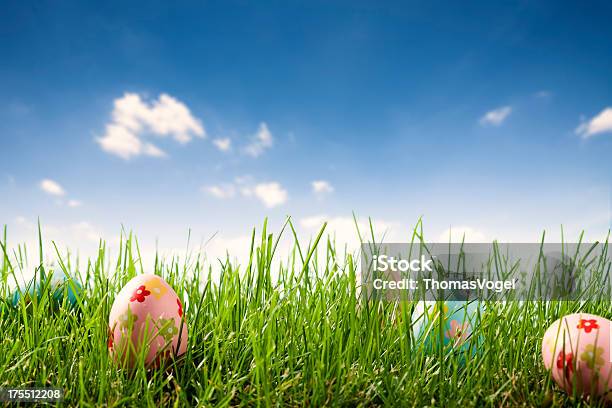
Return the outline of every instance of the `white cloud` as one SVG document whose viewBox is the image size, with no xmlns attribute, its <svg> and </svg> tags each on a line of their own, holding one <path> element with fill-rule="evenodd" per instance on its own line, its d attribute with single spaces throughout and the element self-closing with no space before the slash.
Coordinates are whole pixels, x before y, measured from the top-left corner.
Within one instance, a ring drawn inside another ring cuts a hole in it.
<svg viewBox="0 0 612 408">
<path fill-rule="evenodd" d="M 253 137 L 250 144 L 245 147 L 245 153 L 255 158 L 261 155 L 268 148 L 272 147 L 273 143 L 273 137 L 266 123 L 262 122 L 259 127 L 258 132 Z"/>
<path fill-rule="evenodd" d="M 126 160 L 134 156 L 145 155 L 153 157 L 165 157 L 166 153 L 156 146 L 141 139 L 142 135 L 149 134 L 160 137 L 170 137 L 182 144 L 189 142 L 193 136 L 204 138 L 207 134 L 200 120 L 194 117 L 186 105 L 169 95 L 161 94 L 158 99 L 149 103 L 141 99 L 140 95 L 127 92 L 124 96 L 115 100 L 111 123 L 107 123 L 105 134 L 96 140 L 104 151 L 118 156 Z"/>
<path fill-rule="evenodd" d="M 311 183 L 312 189 L 312 190 L 317 196 L 321 197 L 327 194 L 333 193 L 334 189 L 333 187 L 328 181 L 324 180 L 316 180 Z"/>
<path fill-rule="evenodd" d="M 234 197 L 236 192 L 236 188 L 231 184 L 226 184 L 222 185 L 217 185 L 205 187 L 204 190 L 210 195 L 216 198 L 221 199 L 226 199 Z"/>
<path fill-rule="evenodd" d="M 235 185 L 238 190 L 242 196 L 247 197 L 253 197 L 253 189 L 252 187 L 254 180 L 252 176 L 247 174 L 248 175 L 239 176 L 234 179 Z"/>
<path fill-rule="evenodd" d="M 258 184 L 253 188 L 253 192 L 256 197 L 268 208 L 272 208 L 283 204 L 287 201 L 288 197 L 288 193 L 279 183 L 275 182 L 271 182 L 267 183 L 262 183 Z"/>
<path fill-rule="evenodd" d="M 51 179 L 43 179 L 39 184 L 40 189 L 46 193 L 58 197 L 62 197 L 66 195 L 66 192 L 62 186 L 57 182 Z M 74 199 L 69 199 L 66 203 L 61 199 L 57 199 L 56 203 L 61 206 L 65 204 L 69 207 L 73 208 L 78 207 L 82 205 L 81 201 Z"/>
<path fill-rule="evenodd" d="M 40 187 L 45 193 L 56 196 L 61 196 L 65 195 L 65 191 L 61 185 L 55 181 L 50 179 L 45 179 L 40 182 Z"/>
<path fill-rule="evenodd" d="M 167 154 L 162 150 L 153 144 L 145 143 L 143 146 L 143 154 L 144 154 L 151 157 L 162 158 L 167 157 Z"/>
<path fill-rule="evenodd" d="M 231 140 L 228 138 L 218 138 L 213 140 L 213 143 L 220 151 L 225 152 L 229 151 L 231 148 Z"/>
<path fill-rule="evenodd" d="M 68 200 L 67 205 L 72 208 L 80 207 L 82 204 L 82 202 L 78 200 L 70 199 L 72 200 Z"/>
<path fill-rule="evenodd" d="M 587 121 L 578 126 L 575 131 L 577 134 L 586 139 L 591 137 L 597 134 L 603 133 L 612 132 L 612 107 L 605 107 L 599 114 Z"/>
<path fill-rule="evenodd" d="M 512 112 L 512 108 L 509 106 L 505 106 L 492 110 L 488 112 L 481 118 L 480 118 L 479 122 L 482 126 L 486 126 L 490 125 L 495 126 L 500 126 Z"/>
<path fill-rule="evenodd" d="M 108 124 L 106 127 L 106 133 L 102 138 L 98 138 L 97 141 L 103 150 L 127 160 L 132 156 L 137 156 L 144 153 L 143 143 L 141 141 L 133 132 L 119 125 L 113 124 Z"/>
<path fill-rule="evenodd" d="M 282 187 L 280 183 L 272 181 L 273 182 L 254 183 L 253 178 L 248 176 L 236 177 L 234 182 L 227 183 L 218 185 L 206 186 L 202 188 L 203 191 L 212 196 L 219 199 L 229 199 L 238 195 L 249 198 L 254 197 L 264 204 L 268 208 L 272 208 L 284 204 L 288 199 L 288 192 Z"/>
<path fill-rule="evenodd" d="M 463 239 L 465 242 L 471 242 L 475 243 L 486 242 L 486 235 L 481 231 L 472 227 L 466 226 L 455 226 L 457 227 L 452 227 L 445 230 L 440 234 L 438 238 L 438 242 L 446 242 L 457 243 L 461 243 Z"/>
</svg>

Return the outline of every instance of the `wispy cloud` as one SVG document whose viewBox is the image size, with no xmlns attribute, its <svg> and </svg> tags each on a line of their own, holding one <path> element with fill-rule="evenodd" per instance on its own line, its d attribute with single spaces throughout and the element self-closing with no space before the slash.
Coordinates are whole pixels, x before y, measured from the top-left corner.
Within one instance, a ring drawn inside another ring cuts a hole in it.
<svg viewBox="0 0 612 408">
<path fill-rule="evenodd" d="M 203 187 L 203 191 L 215 198 L 220 199 L 230 199 L 239 195 L 243 197 L 253 197 L 257 199 L 268 208 L 274 208 L 287 202 L 288 198 L 288 192 L 281 184 L 275 181 L 258 183 L 253 183 L 250 177 L 236 178 L 235 183 L 228 183 Z"/>
<path fill-rule="evenodd" d="M 82 206 L 82 202 L 78 200 L 71 199 L 70 201 L 69 199 L 67 203 L 68 207 L 74 208 Z"/>
<path fill-rule="evenodd" d="M 334 189 L 334 188 L 328 181 L 324 180 L 316 180 L 311 182 L 312 189 L 313 193 L 319 197 L 322 197 L 328 194 L 329 194 L 333 193 Z"/>
<path fill-rule="evenodd" d="M 488 112 L 483 116 L 479 120 L 480 125 L 485 126 L 500 126 L 508 117 L 512 111 L 512 106 L 503 106 Z"/>
<path fill-rule="evenodd" d="M 271 208 L 276 207 L 285 203 L 288 199 L 288 194 L 286 190 L 277 182 L 270 182 L 268 183 L 263 183 L 255 185 L 253 190 L 254 194 L 267 208 Z"/>
<path fill-rule="evenodd" d="M 607 107 L 600 112 L 600 113 L 589 120 L 584 122 L 576 128 L 575 133 L 586 139 L 598 134 L 612 132 L 612 107 Z"/>
<path fill-rule="evenodd" d="M 115 100 L 111 122 L 106 125 L 105 134 L 96 140 L 103 150 L 126 160 L 136 156 L 143 155 L 154 157 L 165 157 L 166 153 L 154 144 L 142 140 L 143 135 L 149 134 L 160 137 L 170 137 L 179 143 L 184 144 L 190 141 L 194 137 L 206 138 L 206 133 L 202 122 L 194 116 L 185 104 L 171 96 L 166 94 L 161 94 L 158 99 L 151 102 L 145 101 L 137 94 L 127 92 L 124 96 Z"/>
<path fill-rule="evenodd" d="M 61 197 L 65 195 L 65 191 L 63 187 L 57 182 L 53 180 L 49 179 L 44 179 L 40 182 L 39 186 L 41 190 L 50 195 L 57 196 Z"/>
<path fill-rule="evenodd" d="M 202 189 L 210 195 L 218 199 L 226 199 L 234 197 L 236 193 L 236 189 L 234 185 L 230 184 L 226 184 L 222 185 L 216 185 L 205 187 Z"/>
<path fill-rule="evenodd" d="M 263 154 L 265 150 L 271 148 L 273 144 L 273 137 L 266 123 L 262 121 L 257 132 L 252 138 L 251 141 L 244 149 L 246 154 L 256 158 Z"/>
<path fill-rule="evenodd" d="M 228 152 L 231 148 L 231 139 L 227 138 L 218 138 L 213 140 L 213 144 L 217 147 L 217 149 L 223 152 Z"/>
<path fill-rule="evenodd" d="M 61 206 L 66 205 L 71 208 L 81 207 L 82 202 L 78 200 L 70 198 L 66 203 L 62 197 L 66 196 L 67 194 L 66 190 L 57 181 L 50 179 L 44 179 L 40 181 L 39 186 L 40 189 L 47 194 L 57 197 L 56 204 Z"/>
</svg>

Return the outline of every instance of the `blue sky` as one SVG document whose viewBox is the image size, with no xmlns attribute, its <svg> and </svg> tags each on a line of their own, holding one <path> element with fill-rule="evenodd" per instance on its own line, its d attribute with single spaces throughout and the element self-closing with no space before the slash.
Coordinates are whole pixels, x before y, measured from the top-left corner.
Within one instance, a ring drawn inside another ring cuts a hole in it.
<svg viewBox="0 0 612 408">
<path fill-rule="evenodd" d="M 172 5 L 166 2 L 95 5 L 73 2 L 35 4 L 8 3 L 0 16 L 0 223 L 6 223 L 15 242 L 34 240 L 33 223 L 40 216 L 49 238 L 86 252 L 100 235 L 112 242 L 122 226 L 136 230 L 146 248 L 182 248 L 190 227 L 197 242 L 217 233 L 211 252 L 243 247 L 251 228 L 268 216 L 277 228 L 291 214 L 306 239 L 325 218 L 343 241 L 353 236 L 350 220 L 352 210 L 363 220 L 370 215 L 391 240 L 405 240 L 412 225 L 423 215 L 427 235 L 433 240 L 447 235 L 449 227 L 474 239 L 536 240 L 544 229 L 553 239 L 563 224 L 571 240 L 583 228 L 590 239 L 602 239 L 610 227 L 610 191 L 612 168 L 612 30 L 609 3 L 595 2 L 585 6 L 549 1 L 463 4 L 422 2 L 405 3 L 355 2 L 219 2 Z"/>
</svg>

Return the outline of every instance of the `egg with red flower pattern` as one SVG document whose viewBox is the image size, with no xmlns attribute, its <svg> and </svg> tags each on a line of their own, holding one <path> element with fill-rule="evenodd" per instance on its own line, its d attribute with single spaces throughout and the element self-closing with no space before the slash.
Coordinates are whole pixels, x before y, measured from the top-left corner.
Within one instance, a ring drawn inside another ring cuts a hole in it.
<svg viewBox="0 0 612 408">
<path fill-rule="evenodd" d="M 612 359 L 610 353 L 611 321 L 596 315 L 581 313 L 567 315 L 556 321 L 548 328 L 543 337 L 542 346 L 542 353 L 545 367 L 550 370 L 554 381 L 567 392 L 572 394 L 575 387 L 577 394 L 597 396 L 604 396 L 612 402 Z"/>
<path fill-rule="evenodd" d="M 183 314 L 182 302 L 169 284 L 159 276 L 150 274 L 143 274 L 135 277 L 126 284 L 122 290 L 118 293 L 112 306 L 109 318 L 109 332 L 108 347 L 113 359 L 122 365 L 133 367 L 138 358 L 143 358 L 145 366 L 160 365 L 169 358 L 183 354 L 187 348 L 187 326 Z"/>
</svg>

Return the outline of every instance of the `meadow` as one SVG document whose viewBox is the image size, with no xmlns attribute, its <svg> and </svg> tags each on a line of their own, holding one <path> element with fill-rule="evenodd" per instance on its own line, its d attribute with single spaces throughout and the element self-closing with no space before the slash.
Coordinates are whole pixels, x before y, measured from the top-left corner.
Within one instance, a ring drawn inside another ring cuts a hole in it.
<svg viewBox="0 0 612 408">
<path fill-rule="evenodd" d="M 490 304 L 474 334 L 484 339 L 476 354 L 467 357 L 454 353 L 432 353 L 415 340 L 411 316 L 413 303 L 363 301 L 360 295 L 356 255 L 343 252 L 325 232 L 325 225 L 314 239 L 302 243 L 289 220 L 278 234 L 268 232 L 266 222 L 260 231 L 253 230 L 249 261 L 241 265 L 227 259 L 207 259 L 201 252 L 168 259 L 157 258 L 151 266 L 142 263 L 137 239 L 129 233 L 123 236 L 119 254 L 111 261 L 102 241 L 96 258 L 78 262 L 57 248 L 53 265 L 83 283 L 83 294 L 72 309 L 65 301 L 57 306 L 49 289 L 27 305 L 22 300 L 15 308 L 11 305 L 9 283 L 30 267 L 38 273 L 44 270 L 43 237 L 34 252 L 7 242 L 6 228 L 2 245 L 0 292 L 3 300 L 0 322 L 0 387 L 57 386 L 65 391 L 65 406 L 339 406 L 343 407 L 398 406 L 604 406 L 604 402 L 564 393 L 554 383 L 543 364 L 541 353 L 542 334 L 553 321 L 568 313 L 582 311 L 612 318 L 612 302 L 513 302 Z M 182 300 L 189 332 L 188 351 L 164 369 L 151 369 L 141 365 L 131 370 L 121 369 L 108 357 L 108 316 L 115 296 L 127 281 L 142 272 L 159 274 L 173 287 Z M 277 254 L 280 233 L 296 239 L 290 254 Z M 372 232 L 355 231 L 365 241 Z M 417 228 L 406 238 L 421 238 Z"/>
</svg>

